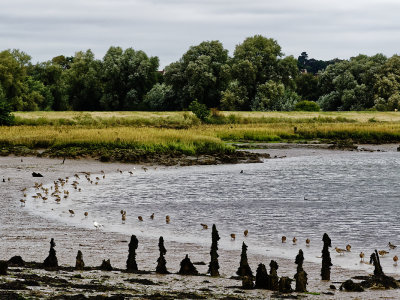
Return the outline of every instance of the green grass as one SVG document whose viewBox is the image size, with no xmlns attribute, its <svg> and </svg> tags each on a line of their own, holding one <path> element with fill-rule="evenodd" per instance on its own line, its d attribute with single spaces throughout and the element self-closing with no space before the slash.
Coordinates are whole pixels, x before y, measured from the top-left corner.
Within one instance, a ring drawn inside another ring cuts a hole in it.
<svg viewBox="0 0 400 300">
<path fill-rule="evenodd" d="M 18 152 L 29 153 L 29 149 L 47 149 L 49 155 L 61 156 L 66 155 L 75 157 L 84 156 L 100 157 L 127 155 L 131 157 L 156 154 L 187 155 L 232 153 L 235 149 L 226 142 L 291 142 L 317 140 L 325 142 L 336 142 L 340 141 L 366 143 L 400 143 L 400 113 L 389 112 L 223 112 L 214 111 L 212 118 L 207 124 L 202 124 L 191 112 L 15 112 L 17 125 L 9 127 L 0 127 L 0 145 L 3 149 L 1 153 Z"/>
</svg>

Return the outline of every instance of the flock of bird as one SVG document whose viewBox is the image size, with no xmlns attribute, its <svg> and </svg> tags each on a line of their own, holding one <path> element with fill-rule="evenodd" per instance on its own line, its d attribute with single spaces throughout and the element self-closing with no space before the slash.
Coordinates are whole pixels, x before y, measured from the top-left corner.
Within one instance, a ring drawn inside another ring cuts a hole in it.
<svg viewBox="0 0 400 300">
<path fill-rule="evenodd" d="M 76 173 L 73 177 L 59 178 L 48 188 L 44 187 L 42 183 L 35 183 L 33 187 L 36 193 L 31 197 L 34 199 L 41 199 L 45 202 L 50 199 L 53 199 L 58 205 L 62 199 L 67 199 L 70 193 L 67 188 L 67 184 L 70 183 L 74 190 L 81 192 L 82 189 L 79 186 L 79 181 L 82 175 L 91 184 L 98 185 L 100 180 L 106 178 L 105 171 L 100 171 L 101 175 L 92 178 L 92 174 L 89 172 L 80 172 L 80 174 Z M 345 249 L 335 247 L 335 251 L 340 255 L 343 255 L 348 252 L 351 252 L 351 245 L 347 244 Z M 27 189 L 26 187 L 21 190 L 23 194 L 23 198 L 20 199 L 21 207 L 25 206 L 27 199 Z M 127 217 L 127 213 L 124 209 L 120 211 L 122 224 L 125 224 Z M 93 225 L 97 230 L 105 226 L 96 221 L 93 221 Z M 379 250 L 378 254 L 382 257 L 390 253 L 387 250 Z M 390 242 L 388 244 L 389 250 L 393 250 L 398 247 Z M 364 262 L 364 257 L 365 255 L 362 251 L 359 255 L 361 262 Z M 171 221 L 170 216 L 166 215 L 165 220 L 168 225 Z M 75 211 L 69 208 L 69 212 L 71 217 L 75 216 Z M 209 225 L 201 223 L 202 229 L 207 230 Z M 233 241 L 236 239 L 236 234 L 231 232 L 230 236 Z M 305 241 L 306 246 L 309 247 L 311 242 L 308 237 Z M 393 258 L 396 267 L 397 265 L 398 257 L 396 254 Z M 292 240 L 294 246 L 296 245 L 298 240 L 295 236 Z M 249 232 L 246 228 L 243 233 L 244 237 L 248 236 Z M 286 236 L 282 236 L 281 241 L 285 244 L 287 239 Z M 153 221 L 155 217 L 155 214 L 153 213 L 148 217 Z M 84 211 L 84 217 L 87 218 L 90 212 Z M 143 222 L 143 216 L 138 216 L 138 221 Z M 123 174 L 123 170 L 117 169 L 117 172 Z M 134 174 L 133 171 L 128 171 L 131 177 Z M 147 172 L 148 168 L 142 167 L 143 171 Z"/>
</svg>

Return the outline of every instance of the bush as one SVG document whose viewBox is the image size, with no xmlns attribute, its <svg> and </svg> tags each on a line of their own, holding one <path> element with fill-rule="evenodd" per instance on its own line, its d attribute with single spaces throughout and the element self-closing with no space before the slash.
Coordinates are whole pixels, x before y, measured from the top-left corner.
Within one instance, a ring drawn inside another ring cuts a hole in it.
<svg viewBox="0 0 400 300">
<path fill-rule="evenodd" d="M 11 113 L 11 107 L 5 102 L 0 100 L 0 125 L 12 125 L 14 122 L 14 117 Z"/>
<path fill-rule="evenodd" d="M 320 111 L 320 107 L 316 102 L 304 100 L 299 102 L 295 105 L 295 110 L 298 111 Z"/>
<path fill-rule="evenodd" d="M 196 116 L 198 118 L 203 122 L 207 120 L 210 115 L 210 111 L 205 104 L 200 103 L 196 100 L 189 105 L 189 110 L 193 112 Z"/>
</svg>

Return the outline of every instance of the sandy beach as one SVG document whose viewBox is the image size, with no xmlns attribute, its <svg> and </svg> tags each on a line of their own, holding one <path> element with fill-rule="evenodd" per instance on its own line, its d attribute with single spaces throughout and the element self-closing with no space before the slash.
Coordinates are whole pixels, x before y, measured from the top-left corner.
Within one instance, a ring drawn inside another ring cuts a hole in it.
<svg viewBox="0 0 400 300">
<path fill-rule="evenodd" d="M 100 266 L 102 259 L 110 259 L 114 268 L 125 269 L 130 236 L 93 229 L 89 230 L 63 224 L 33 214 L 20 205 L 21 190 L 26 187 L 33 187 L 35 182 L 44 184 L 82 172 L 100 173 L 102 169 L 106 174 L 130 169 L 135 165 L 118 163 L 104 163 L 94 160 L 66 160 L 63 165 L 62 159 L 8 156 L 0 158 L 0 198 L 2 202 L 2 212 L 0 216 L 0 260 L 7 260 L 16 255 L 20 255 L 26 261 L 42 262 L 48 254 L 51 237 L 55 239 L 58 261 L 61 266 L 75 266 L 75 260 L 78 249 L 82 251 L 86 266 Z M 98 295 L 109 297 L 120 294 L 122 298 L 149 299 L 265 299 L 276 297 L 273 292 L 264 290 L 241 290 L 241 281 L 232 279 L 239 265 L 241 246 L 238 242 L 236 251 L 219 250 L 220 278 L 212 278 L 208 276 L 192 276 L 144 274 L 129 274 L 118 271 L 107 272 L 95 270 L 91 271 L 69 271 L 19 270 L 9 269 L 9 275 L 0 277 L 1 282 L 11 281 L 26 273 L 54 277 L 81 284 L 59 286 L 42 284 L 13 292 L 29 298 L 54 298 L 63 299 L 73 295 L 81 294 L 87 297 Z M 331 282 L 320 281 L 320 265 L 305 261 L 304 268 L 308 275 L 308 291 L 315 294 L 304 294 L 298 295 L 310 299 L 397 299 L 400 291 L 392 290 L 368 290 L 362 293 L 345 292 L 328 288 L 332 284 L 339 288 L 340 283 L 356 275 L 369 275 L 363 271 L 353 271 L 332 266 Z M 179 270 L 179 262 L 188 254 L 192 262 L 203 262 L 207 265 L 196 265 L 200 274 L 205 274 L 210 260 L 210 248 L 200 246 L 194 243 L 179 243 L 165 240 L 167 267 L 170 272 L 175 273 Z M 159 254 L 158 249 L 158 240 L 141 236 L 140 232 L 134 231 L 140 243 L 137 252 L 137 261 L 139 269 L 154 272 Z M 269 264 L 271 259 L 276 259 L 279 265 L 278 275 L 293 277 L 296 272 L 295 258 L 289 260 L 259 255 L 249 254 L 249 262 L 254 274 L 259 263 Z M 316 152 L 333 151 L 325 149 L 286 149 L 265 149 L 271 156 L 312 155 Z M 109 288 L 99 289 L 83 289 L 82 283 L 100 284 Z M 378 147 L 364 146 L 371 150 L 393 151 L 395 145 Z M 32 178 L 32 172 L 40 172 L 45 177 L 39 178 Z M 392 274 L 396 279 L 400 279 L 400 273 Z M 150 280 L 146 284 L 136 278 Z M 0 293 L 9 293 L 2 289 Z"/>
</svg>

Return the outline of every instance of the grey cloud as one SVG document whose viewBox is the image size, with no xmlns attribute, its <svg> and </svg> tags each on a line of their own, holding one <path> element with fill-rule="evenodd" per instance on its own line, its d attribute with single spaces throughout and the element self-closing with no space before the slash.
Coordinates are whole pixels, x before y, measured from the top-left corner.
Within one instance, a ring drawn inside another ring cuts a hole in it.
<svg viewBox="0 0 400 300">
<path fill-rule="evenodd" d="M 336 57 L 346 58 L 362 53 L 373 54 L 382 52 L 390 56 L 398 51 L 399 45 L 395 38 L 400 32 L 400 23 L 397 16 L 400 12 L 400 3 L 394 0 L 373 1 L 349 0 L 326 1 L 308 0 L 299 1 L 287 0 L 272 1 L 260 0 L 245 1 L 239 0 L 188 0 L 184 1 L 172 0 L 57 0 L 15 0 L 6 4 L 0 4 L 0 49 L 18 48 L 32 55 L 34 61 L 43 61 L 60 54 L 72 55 L 76 51 L 91 48 L 98 58 L 102 57 L 110 45 L 140 49 L 153 56 L 159 56 L 162 67 L 177 59 L 191 46 L 206 40 L 220 40 L 231 53 L 236 45 L 242 42 L 246 37 L 259 34 L 276 39 L 285 54 L 298 56 L 300 52 L 306 51 L 313 57 L 324 59 Z"/>
</svg>

